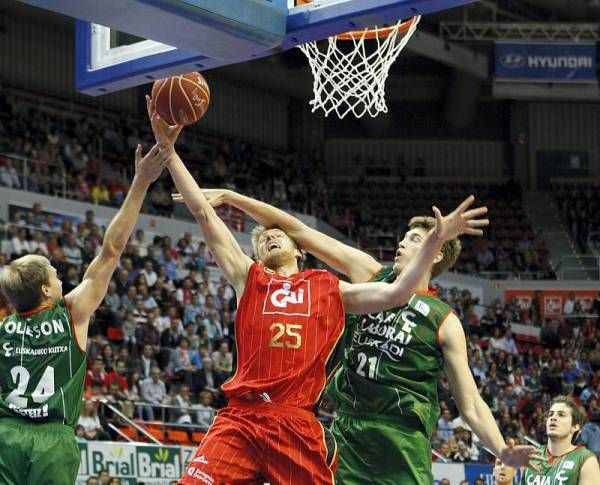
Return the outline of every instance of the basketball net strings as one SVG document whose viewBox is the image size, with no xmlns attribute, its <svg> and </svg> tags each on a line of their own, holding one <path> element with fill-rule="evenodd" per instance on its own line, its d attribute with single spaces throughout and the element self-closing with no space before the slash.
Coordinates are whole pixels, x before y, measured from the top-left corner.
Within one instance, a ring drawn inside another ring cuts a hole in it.
<svg viewBox="0 0 600 485">
<path fill-rule="evenodd" d="M 352 112 L 358 119 L 368 113 L 372 117 L 388 112 L 385 96 L 385 84 L 389 74 L 389 69 L 416 30 L 421 17 L 416 17 L 404 35 L 399 32 L 403 21 L 398 21 L 389 35 L 383 38 L 376 37 L 377 47 L 370 54 L 365 43 L 367 30 L 360 36 L 355 36 L 350 40 L 338 40 L 334 37 L 328 38 L 326 50 L 320 51 L 316 41 L 304 44 L 299 47 L 308 59 L 314 79 L 313 84 L 314 99 L 310 101 L 312 112 L 322 109 L 327 117 L 334 110 L 340 119 Z M 338 42 L 352 46 L 350 52 L 345 53 L 338 46 Z M 382 30 L 376 27 L 375 32 Z"/>
</svg>

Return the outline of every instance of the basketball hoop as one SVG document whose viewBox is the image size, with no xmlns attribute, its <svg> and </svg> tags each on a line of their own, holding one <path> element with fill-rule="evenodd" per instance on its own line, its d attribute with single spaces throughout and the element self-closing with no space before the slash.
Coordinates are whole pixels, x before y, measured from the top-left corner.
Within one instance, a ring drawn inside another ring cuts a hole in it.
<svg viewBox="0 0 600 485">
<path fill-rule="evenodd" d="M 368 114 L 372 117 L 389 112 L 385 100 L 385 86 L 390 67 L 404 48 L 416 30 L 421 17 L 416 16 L 406 21 L 399 20 L 394 26 L 376 27 L 359 31 L 354 31 L 327 38 L 327 48 L 319 48 L 317 42 L 311 42 L 298 46 L 308 59 L 314 78 L 313 86 L 314 98 L 310 102 L 313 112 L 322 109 L 327 117 L 334 110 L 340 119 L 351 112 L 358 118 Z"/>
</svg>

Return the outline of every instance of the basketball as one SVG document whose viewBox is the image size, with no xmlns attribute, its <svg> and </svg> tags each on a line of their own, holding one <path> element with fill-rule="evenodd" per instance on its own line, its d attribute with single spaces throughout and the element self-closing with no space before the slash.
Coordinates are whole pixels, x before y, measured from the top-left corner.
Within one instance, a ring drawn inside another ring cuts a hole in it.
<svg viewBox="0 0 600 485">
<path fill-rule="evenodd" d="M 210 92 L 209 87 L 204 77 L 199 72 L 194 72 L 171 77 L 154 82 L 152 90 L 152 95 L 158 114 L 170 125 L 188 125 L 194 123 L 203 117 L 207 110 L 210 102 Z"/>
</svg>

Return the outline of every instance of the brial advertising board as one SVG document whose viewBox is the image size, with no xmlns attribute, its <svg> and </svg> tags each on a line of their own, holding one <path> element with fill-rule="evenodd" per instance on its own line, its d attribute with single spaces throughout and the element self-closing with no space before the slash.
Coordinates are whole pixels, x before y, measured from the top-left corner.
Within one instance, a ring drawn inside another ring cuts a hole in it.
<svg viewBox="0 0 600 485">
<path fill-rule="evenodd" d="M 182 475 L 185 468 L 194 456 L 195 448 L 191 447 L 161 446 L 111 442 L 80 442 L 81 462 L 78 476 L 77 485 L 84 485 L 89 476 L 98 476 L 101 470 L 105 469 L 109 471 L 110 476 L 119 478 L 122 485 L 169 485 L 176 482 Z M 443 479 L 449 479 L 450 483 L 457 484 L 462 480 L 467 480 L 471 483 L 478 478 L 483 479 L 486 485 L 493 485 L 492 465 L 476 464 L 434 463 L 432 467 L 434 485 L 438 485 Z M 518 483 L 518 474 L 514 483 Z"/>
<path fill-rule="evenodd" d="M 123 484 L 168 485 L 178 480 L 182 475 L 186 465 L 193 457 L 195 448 L 191 447 L 165 446 L 148 445 L 113 442 L 79 442 L 81 461 L 77 483 L 83 485 L 90 476 L 98 476 L 101 470 L 108 470 L 110 476 L 119 478 Z"/>
</svg>

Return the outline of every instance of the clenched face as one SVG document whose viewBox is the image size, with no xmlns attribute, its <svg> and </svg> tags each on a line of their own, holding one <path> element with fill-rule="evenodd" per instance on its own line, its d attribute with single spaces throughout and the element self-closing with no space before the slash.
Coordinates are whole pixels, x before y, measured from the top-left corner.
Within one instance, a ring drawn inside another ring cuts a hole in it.
<svg viewBox="0 0 600 485">
<path fill-rule="evenodd" d="M 257 257 L 265 266 L 273 269 L 291 261 L 301 258 L 301 253 L 290 237 L 280 229 L 275 228 L 263 231 L 260 235 L 257 242 Z"/>
</svg>

